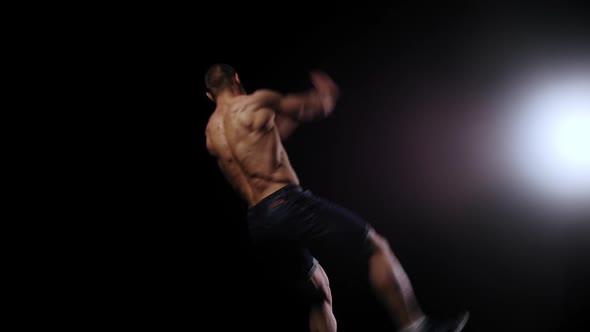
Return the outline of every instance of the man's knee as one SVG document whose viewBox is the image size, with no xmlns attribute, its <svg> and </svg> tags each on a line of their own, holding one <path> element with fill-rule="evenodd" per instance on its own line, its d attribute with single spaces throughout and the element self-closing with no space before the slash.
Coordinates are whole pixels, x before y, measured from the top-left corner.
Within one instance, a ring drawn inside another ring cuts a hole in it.
<svg viewBox="0 0 590 332">
<path fill-rule="evenodd" d="M 388 240 L 376 232 L 376 231 L 372 229 L 368 231 L 367 239 L 370 250 L 372 254 L 380 254 L 391 255 L 393 254 L 390 247 Z"/>
<path fill-rule="evenodd" d="M 331 301 L 326 290 L 322 287 L 318 288 L 312 288 L 309 294 L 309 301 L 312 306 L 321 306 L 327 303 L 327 304 L 331 305 Z"/>
<path fill-rule="evenodd" d="M 311 306 L 310 311 L 310 332 L 337 332 L 337 322 L 330 304 L 325 302 L 321 305 L 315 306 Z"/>
<path fill-rule="evenodd" d="M 309 291 L 308 295 L 312 304 L 315 305 L 322 305 L 326 303 L 331 305 L 332 301 L 328 278 L 321 266 L 318 264 L 313 274 L 309 280 L 307 287 Z"/>
</svg>

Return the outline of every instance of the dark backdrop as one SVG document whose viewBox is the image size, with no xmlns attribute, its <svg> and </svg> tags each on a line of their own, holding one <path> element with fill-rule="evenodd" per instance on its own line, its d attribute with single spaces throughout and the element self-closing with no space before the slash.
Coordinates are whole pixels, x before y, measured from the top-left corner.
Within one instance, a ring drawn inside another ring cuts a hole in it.
<svg viewBox="0 0 590 332">
<path fill-rule="evenodd" d="M 128 60 L 131 68 L 140 64 L 136 79 L 149 86 L 135 117 L 141 133 L 135 136 L 132 148 L 146 152 L 147 159 L 129 173 L 137 179 L 141 199 L 137 208 L 145 218 L 137 223 L 139 245 L 130 244 L 132 255 L 145 264 L 140 277 L 128 281 L 129 288 L 138 290 L 133 300 L 149 308 L 136 317 L 143 322 L 201 330 L 304 331 L 307 325 L 306 310 L 287 289 L 262 283 L 249 259 L 245 218 L 246 206 L 234 194 L 206 152 L 204 130 L 214 106 L 205 96 L 204 72 L 212 63 L 225 62 L 235 66 L 248 92 L 263 87 L 288 92 L 309 88 L 308 69 L 321 68 L 330 74 L 341 87 L 342 97 L 331 118 L 301 127 L 285 145 L 303 186 L 360 214 L 389 239 L 393 249 L 405 267 L 425 310 L 435 316 L 445 316 L 466 308 L 472 312 L 468 331 L 571 331 L 584 315 L 577 301 L 587 295 L 586 262 L 588 258 L 587 214 L 565 222 L 512 199 L 490 180 L 479 181 L 482 159 L 466 157 L 465 137 L 452 134 L 479 123 L 469 117 L 473 108 L 485 116 L 485 105 L 501 88 L 504 76 L 537 54 L 552 54 L 561 49 L 569 55 L 588 48 L 588 12 L 581 4 L 561 2 L 553 4 L 517 5 L 390 4 L 382 7 L 342 6 L 332 8 L 300 3 L 285 3 L 262 6 L 219 4 L 153 10 L 132 27 L 128 43 L 141 42 L 142 50 Z M 345 283 L 345 275 L 331 274 L 335 309 L 340 331 L 391 331 L 393 327 L 361 278 L 357 283 Z"/>
</svg>

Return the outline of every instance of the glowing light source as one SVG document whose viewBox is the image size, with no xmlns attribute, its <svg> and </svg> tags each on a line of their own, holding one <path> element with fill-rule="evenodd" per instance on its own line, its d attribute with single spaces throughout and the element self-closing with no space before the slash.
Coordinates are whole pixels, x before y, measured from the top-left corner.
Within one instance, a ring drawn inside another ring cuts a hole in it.
<svg viewBox="0 0 590 332">
<path fill-rule="evenodd" d="M 574 75 L 548 79 L 534 82 L 518 100 L 513 111 L 516 116 L 512 118 L 511 153 L 514 169 L 522 180 L 537 194 L 564 202 L 587 203 L 590 207 L 590 73 L 583 74 L 579 72 Z"/>
</svg>

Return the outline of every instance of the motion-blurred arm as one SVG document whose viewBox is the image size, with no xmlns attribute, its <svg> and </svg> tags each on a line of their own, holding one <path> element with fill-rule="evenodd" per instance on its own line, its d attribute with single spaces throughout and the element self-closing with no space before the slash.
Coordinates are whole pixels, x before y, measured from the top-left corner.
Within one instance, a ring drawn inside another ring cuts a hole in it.
<svg viewBox="0 0 590 332">
<path fill-rule="evenodd" d="M 301 93 L 281 94 L 275 91 L 269 90 L 260 90 L 255 93 L 257 100 L 267 107 L 274 109 L 276 113 L 275 119 L 275 123 L 283 140 L 290 136 L 297 127 L 303 122 L 308 122 L 327 117 L 332 113 L 339 97 L 339 89 L 332 79 L 326 74 L 322 72 L 316 71 L 310 74 L 311 81 L 314 87 L 307 91 Z"/>
</svg>

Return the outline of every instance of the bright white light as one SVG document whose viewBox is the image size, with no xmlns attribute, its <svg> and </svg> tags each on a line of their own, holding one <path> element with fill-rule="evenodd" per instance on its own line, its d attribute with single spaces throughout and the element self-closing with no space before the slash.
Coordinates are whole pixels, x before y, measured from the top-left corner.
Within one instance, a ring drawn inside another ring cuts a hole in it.
<svg viewBox="0 0 590 332">
<path fill-rule="evenodd" d="M 544 196 L 564 201 L 590 204 L 590 73 L 583 75 L 577 72 L 577 75 L 543 80 L 534 82 L 516 104 L 514 110 L 517 115 L 513 120 L 512 129 L 515 136 L 510 135 L 512 142 L 511 153 L 515 168 L 519 175 L 533 191 Z"/>
</svg>

